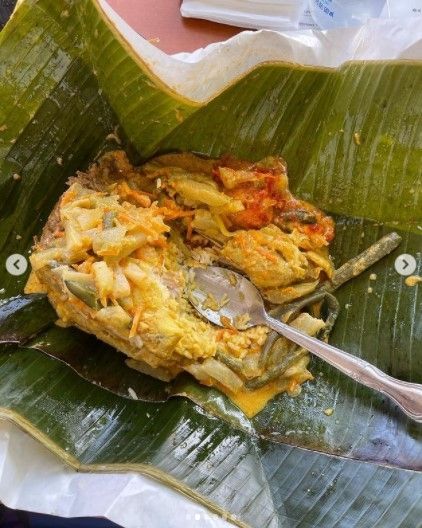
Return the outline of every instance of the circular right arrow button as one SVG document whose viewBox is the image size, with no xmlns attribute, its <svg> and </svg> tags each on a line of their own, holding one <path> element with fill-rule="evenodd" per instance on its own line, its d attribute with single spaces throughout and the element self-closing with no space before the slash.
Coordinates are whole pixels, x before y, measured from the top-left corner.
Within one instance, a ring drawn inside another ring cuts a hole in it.
<svg viewBox="0 0 422 528">
<path fill-rule="evenodd" d="M 416 259 L 412 255 L 408 254 L 400 254 L 396 259 L 394 264 L 396 272 L 403 276 L 410 276 L 415 272 L 417 265 Z"/>
</svg>

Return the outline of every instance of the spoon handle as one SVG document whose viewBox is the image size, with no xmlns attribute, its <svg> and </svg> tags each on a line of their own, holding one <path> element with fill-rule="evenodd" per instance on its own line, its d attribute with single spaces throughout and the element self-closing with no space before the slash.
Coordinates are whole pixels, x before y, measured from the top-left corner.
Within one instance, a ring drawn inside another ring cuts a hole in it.
<svg viewBox="0 0 422 528">
<path fill-rule="evenodd" d="M 324 342 L 309 336 L 284 323 L 272 318 L 266 314 L 266 324 L 272 329 L 326 361 L 348 376 L 360 383 L 386 395 L 396 403 L 409 417 L 418 422 L 422 422 L 422 385 L 398 380 L 388 375 L 373 365 L 360 358 L 352 355 Z"/>
</svg>

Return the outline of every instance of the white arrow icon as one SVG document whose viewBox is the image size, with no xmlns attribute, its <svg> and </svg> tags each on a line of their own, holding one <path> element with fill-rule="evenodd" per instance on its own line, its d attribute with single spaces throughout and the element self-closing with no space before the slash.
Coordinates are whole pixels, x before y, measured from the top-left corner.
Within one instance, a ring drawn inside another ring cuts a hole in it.
<svg viewBox="0 0 422 528">
<path fill-rule="evenodd" d="M 5 263 L 6 269 L 11 275 L 18 276 L 23 274 L 26 272 L 28 265 L 27 259 L 23 255 L 19 254 L 12 254 L 7 258 Z"/>
<path fill-rule="evenodd" d="M 410 276 L 415 272 L 417 265 L 416 259 L 412 255 L 408 254 L 402 254 L 397 257 L 394 264 L 396 270 L 400 275 L 405 276 Z"/>
</svg>

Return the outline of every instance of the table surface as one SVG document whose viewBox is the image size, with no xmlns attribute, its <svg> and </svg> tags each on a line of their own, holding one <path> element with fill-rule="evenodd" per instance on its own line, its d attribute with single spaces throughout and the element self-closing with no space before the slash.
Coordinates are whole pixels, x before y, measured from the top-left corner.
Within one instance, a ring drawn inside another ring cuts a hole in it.
<svg viewBox="0 0 422 528">
<path fill-rule="evenodd" d="M 167 53 L 171 54 L 184 51 L 188 52 L 215 42 L 223 41 L 239 33 L 242 29 L 203 20 L 183 18 L 180 13 L 181 0 L 107 0 L 110 5 L 124 18 L 129 25 L 145 38 L 151 40 L 159 48 Z"/>
</svg>

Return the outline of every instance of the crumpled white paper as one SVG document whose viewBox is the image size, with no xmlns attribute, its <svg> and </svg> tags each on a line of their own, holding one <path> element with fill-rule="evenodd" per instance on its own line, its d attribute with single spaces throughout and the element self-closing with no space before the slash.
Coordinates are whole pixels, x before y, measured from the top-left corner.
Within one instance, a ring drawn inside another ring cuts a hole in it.
<svg viewBox="0 0 422 528">
<path fill-rule="evenodd" d="M 186 497 L 151 478 L 135 473 L 79 473 L 66 466 L 42 445 L 12 424 L 5 421 L 0 421 L 0 501 L 11 508 L 67 517 L 105 517 L 127 528 L 188 528 L 197 526 L 199 528 L 230 528 L 232 525 Z"/>
<path fill-rule="evenodd" d="M 133 473 L 123 474 L 103 473 L 80 474 L 65 466 L 42 446 L 11 424 L 0 422 L 0 501 L 13 508 L 65 516 L 103 516 L 127 528 L 189 528 L 197 526 L 203 528 L 226 528 L 233 526 L 184 496 L 152 479 Z M 191 54 L 168 56 L 141 37 L 116 14 L 104 0 L 100 0 L 101 7 L 125 38 L 164 82 L 190 99 L 197 101 L 208 101 L 229 82 L 263 61 L 280 60 L 308 65 L 335 67 L 348 60 L 411 59 L 421 60 L 422 56 L 422 25 L 419 19 L 385 20 L 372 20 L 364 27 L 320 32 L 311 30 L 277 33 L 269 31 L 245 32 L 225 42 L 212 45 Z"/>
</svg>

